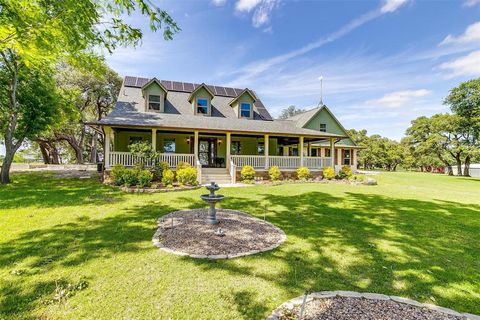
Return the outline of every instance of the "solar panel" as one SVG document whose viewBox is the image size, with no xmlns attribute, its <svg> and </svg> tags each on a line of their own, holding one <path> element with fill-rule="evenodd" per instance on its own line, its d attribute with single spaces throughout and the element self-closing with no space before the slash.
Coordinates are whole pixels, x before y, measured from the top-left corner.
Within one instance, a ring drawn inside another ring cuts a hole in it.
<svg viewBox="0 0 480 320">
<path fill-rule="evenodd" d="M 232 88 L 227 87 L 225 88 L 227 95 L 227 96 L 232 97 L 236 97 L 236 94 L 234 89 Z"/>
<path fill-rule="evenodd" d="M 235 96 L 241 95 L 240 94 L 244 91 L 242 89 L 234 88 L 233 89 L 235 92 Z"/>
<path fill-rule="evenodd" d="M 254 104 L 258 112 L 262 118 L 262 119 L 271 121 L 273 119 L 268 111 L 260 100 L 257 100 Z"/>
<path fill-rule="evenodd" d="M 136 83 L 137 79 L 136 77 L 128 76 L 125 77 L 124 86 L 132 87 L 132 86 L 134 87 Z"/>
<path fill-rule="evenodd" d="M 194 89 L 194 84 L 192 83 L 183 83 L 184 87 L 184 91 L 187 92 L 191 93 Z"/>
<path fill-rule="evenodd" d="M 172 81 L 174 82 L 172 82 L 173 84 L 172 86 L 174 91 L 183 91 L 183 86 L 181 82 Z"/>
<path fill-rule="evenodd" d="M 143 87 L 147 82 L 148 84 L 149 80 L 148 78 L 139 78 L 141 77 L 137 78 L 136 87 Z"/>
<path fill-rule="evenodd" d="M 209 90 L 213 93 L 215 94 L 215 91 L 214 86 L 210 85 L 206 85 Z"/>
<path fill-rule="evenodd" d="M 227 95 L 224 87 L 216 86 L 215 87 L 216 95 L 226 96 Z"/>
</svg>

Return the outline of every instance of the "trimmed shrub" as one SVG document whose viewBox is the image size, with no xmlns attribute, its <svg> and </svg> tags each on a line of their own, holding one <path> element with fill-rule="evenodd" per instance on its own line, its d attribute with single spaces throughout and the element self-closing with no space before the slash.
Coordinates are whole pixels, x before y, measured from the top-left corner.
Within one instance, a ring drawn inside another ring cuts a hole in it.
<svg viewBox="0 0 480 320">
<path fill-rule="evenodd" d="M 335 176 L 335 171 L 333 167 L 325 167 L 323 170 L 323 178 L 324 178 L 328 180 L 332 180 Z"/>
<path fill-rule="evenodd" d="M 350 166 L 346 165 L 344 165 L 339 172 L 339 176 L 341 179 L 348 178 L 352 175 L 352 171 Z"/>
<path fill-rule="evenodd" d="M 130 169 L 126 169 L 123 175 L 123 180 L 124 178 L 123 185 L 126 187 L 137 185 L 138 181 L 138 170 Z"/>
<path fill-rule="evenodd" d="M 137 171 L 137 176 L 138 182 L 137 184 L 138 186 L 143 188 L 144 187 L 149 186 L 153 178 L 153 174 L 148 170 L 141 170 Z"/>
<path fill-rule="evenodd" d="M 268 173 L 271 180 L 272 181 L 278 181 L 280 179 L 281 173 L 281 172 L 278 166 L 273 166 L 269 168 Z"/>
<path fill-rule="evenodd" d="M 157 181 L 161 181 L 162 177 L 164 171 L 170 169 L 168 162 L 164 161 L 156 163 L 153 169 L 153 178 Z"/>
<path fill-rule="evenodd" d="M 120 164 L 115 164 L 117 165 L 114 165 L 111 171 L 112 178 L 115 185 L 124 185 L 125 181 L 124 178 L 126 169 L 125 166 L 124 166 Z"/>
<path fill-rule="evenodd" d="M 253 182 L 255 178 L 255 171 L 253 167 L 248 165 L 245 166 L 241 168 L 241 180 L 245 182 Z"/>
<path fill-rule="evenodd" d="M 187 162 L 179 162 L 178 164 L 177 162 L 176 170 L 178 174 L 178 171 L 183 169 L 190 168 L 191 168 L 191 165 Z"/>
<path fill-rule="evenodd" d="M 164 171 L 163 170 L 162 182 L 164 185 L 164 186 L 168 187 L 173 185 L 174 178 L 174 174 L 172 170 L 168 169 Z"/>
<path fill-rule="evenodd" d="M 297 178 L 303 181 L 307 180 L 310 176 L 310 170 L 306 167 L 300 167 L 296 170 Z"/>
<path fill-rule="evenodd" d="M 197 183 L 197 172 L 196 168 L 188 167 L 186 168 L 180 169 L 176 172 L 177 180 L 180 184 L 185 185 L 196 185 Z"/>
</svg>

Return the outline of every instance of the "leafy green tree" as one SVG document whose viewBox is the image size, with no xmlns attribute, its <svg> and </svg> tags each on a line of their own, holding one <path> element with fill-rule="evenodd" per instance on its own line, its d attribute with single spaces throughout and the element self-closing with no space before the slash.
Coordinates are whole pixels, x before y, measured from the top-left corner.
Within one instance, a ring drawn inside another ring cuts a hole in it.
<svg viewBox="0 0 480 320">
<path fill-rule="evenodd" d="M 60 108 L 63 98 L 56 89 L 56 85 L 48 69 L 41 71 L 22 68 L 18 75 L 18 94 L 15 95 L 15 110 L 8 109 L 11 105 L 5 101 L 12 99 L 10 93 L 8 83 L 10 70 L 5 66 L 0 66 L 0 104 L 2 111 L 0 114 L 0 129 L 4 134 L 6 154 L 2 166 L 2 182 L 9 183 L 9 171 L 14 158 L 15 153 L 20 147 L 26 139 L 32 139 L 39 132 L 46 130 L 53 121 Z M 22 117 L 16 117 L 11 114 L 20 115 Z M 12 126 L 16 130 L 11 130 Z"/>
<path fill-rule="evenodd" d="M 469 176 L 469 168 L 472 158 L 475 158 L 480 151 L 480 78 L 467 81 L 462 83 L 457 87 L 452 89 L 444 101 L 459 118 L 459 125 L 461 129 L 465 154 L 465 164 L 464 175 Z"/>
<path fill-rule="evenodd" d="M 14 154 L 25 137 L 24 133 L 33 134 L 33 129 L 38 128 L 37 133 L 44 129 L 37 124 L 23 122 L 29 117 L 22 112 L 29 112 L 20 105 L 19 98 L 23 94 L 18 91 L 30 87 L 20 76 L 28 70 L 42 70 L 63 59 L 74 64 L 91 67 L 96 61 L 93 57 L 99 48 L 111 51 L 118 46 L 138 45 L 142 38 L 142 30 L 124 22 L 124 17 L 138 10 L 148 18 L 151 30 L 156 31 L 163 28 L 164 39 L 172 39 L 173 35 L 180 30 L 169 14 L 153 5 L 147 0 L 108 0 L 100 1 L 90 0 L 34 1 L 14 0 L 3 0 L 0 11 L 0 65 L 6 71 L 3 91 L 6 97 L 2 99 L 0 109 L 2 120 L 2 135 L 5 141 L 6 155 L 2 166 L 1 183 L 10 183 L 9 171 Z M 17 126 L 20 122 L 29 129 Z"/>
<path fill-rule="evenodd" d="M 293 116 L 299 114 L 306 112 L 306 110 L 304 109 L 297 108 L 296 106 L 292 105 L 290 105 L 290 106 L 282 110 L 280 115 L 278 118 L 278 119 L 283 120 Z"/>
</svg>

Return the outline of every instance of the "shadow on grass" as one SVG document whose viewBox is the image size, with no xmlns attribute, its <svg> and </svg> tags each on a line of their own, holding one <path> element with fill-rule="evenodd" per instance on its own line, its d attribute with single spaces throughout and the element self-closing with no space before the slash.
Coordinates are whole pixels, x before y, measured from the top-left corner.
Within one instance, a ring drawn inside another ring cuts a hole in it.
<svg viewBox="0 0 480 320">
<path fill-rule="evenodd" d="M 55 173 L 49 172 L 29 172 L 27 173 L 14 173 L 12 176 L 13 182 L 8 185 L 0 185 L 0 209 L 12 209 L 30 207 L 47 207 L 78 206 L 96 204 L 103 204 L 107 202 L 119 202 L 124 194 L 120 191 L 108 186 L 104 185 L 94 178 L 89 179 L 69 178 L 56 178 Z"/>
<path fill-rule="evenodd" d="M 234 274 L 256 276 L 282 287 L 291 298 L 302 294 L 307 288 L 315 291 L 332 290 L 350 290 L 407 296 L 417 300 L 433 303 L 467 312 L 480 313 L 480 276 L 477 271 L 480 266 L 480 245 L 476 239 L 480 225 L 480 206 L 443 201 L 424 201 L 412 199 L 404 199 L 350 192 L 341 198 L 320 192 L 310 192 L 293 196 L 262 194 L 260 200 L 252 201 L 245 198 L 231 197 L 223 202 L 221 206 L 250 212 L 258 217 L 263 217 L 263 203 L 268 207 L 267 220 L 282 228 L 287 234 L 287 242 L 277 250 L 248 258 L 259 262 L 263 261 L 269 264 L 282 263 L 283 272 L 262 272 L 231 260 L 214 263 L 199 260 L 185 259 L 205 269 L 222 269 Z M 249 318 L 260 318 L 266 316 L 261 308 L 253 308 Z M 256 301 L 249 301 L 246 305 L 255 305 Z M 240 304 L 237 308 L 248 308 Z"/>
</svg>

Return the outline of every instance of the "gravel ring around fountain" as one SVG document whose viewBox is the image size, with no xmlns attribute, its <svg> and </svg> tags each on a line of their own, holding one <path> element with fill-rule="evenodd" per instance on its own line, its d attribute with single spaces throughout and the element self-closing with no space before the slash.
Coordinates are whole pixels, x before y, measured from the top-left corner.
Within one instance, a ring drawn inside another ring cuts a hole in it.
<svg viewBox="0 0 480 320">
<path fill-rule="evenodd" d="M 187 210 L 175 211 L 163 216 L 157 220 L 158 228 L 152 239 L 153 244 L 164 251 L 178 255 L 204 259 L 227 259 L 250 255 L 275 249 L 287 239 L 284 232 L 270 223 L 254 217 L 240 211 L 225 209 L 217 209 L 218 224 L 210 225 L 205 222 L 209 209 L 193 209 Z M 226 233 L 222 237 L 215 235 L 215 231 L 220 227 Z"/>
<path fill-rule="evenodd" d="M 339 320 L 445 320 L 480 320 L 480 316 L 467 313 L 460 313 L 450 309 L 430 304 L 426 304 L 402 297 L 385 295 L 374 293 L 364 293 L 348 291 L 324 291 L 309 294 L 306 299 L 306 304 L 304 314 L 302 319 L 307 320 L 328 320 L 332 319 Z M 305 296 L 301 296 L 284 303 L 274 310 L 267 320 L 276 320 L 293 319 L 298 317 Z"/>
</svg>

